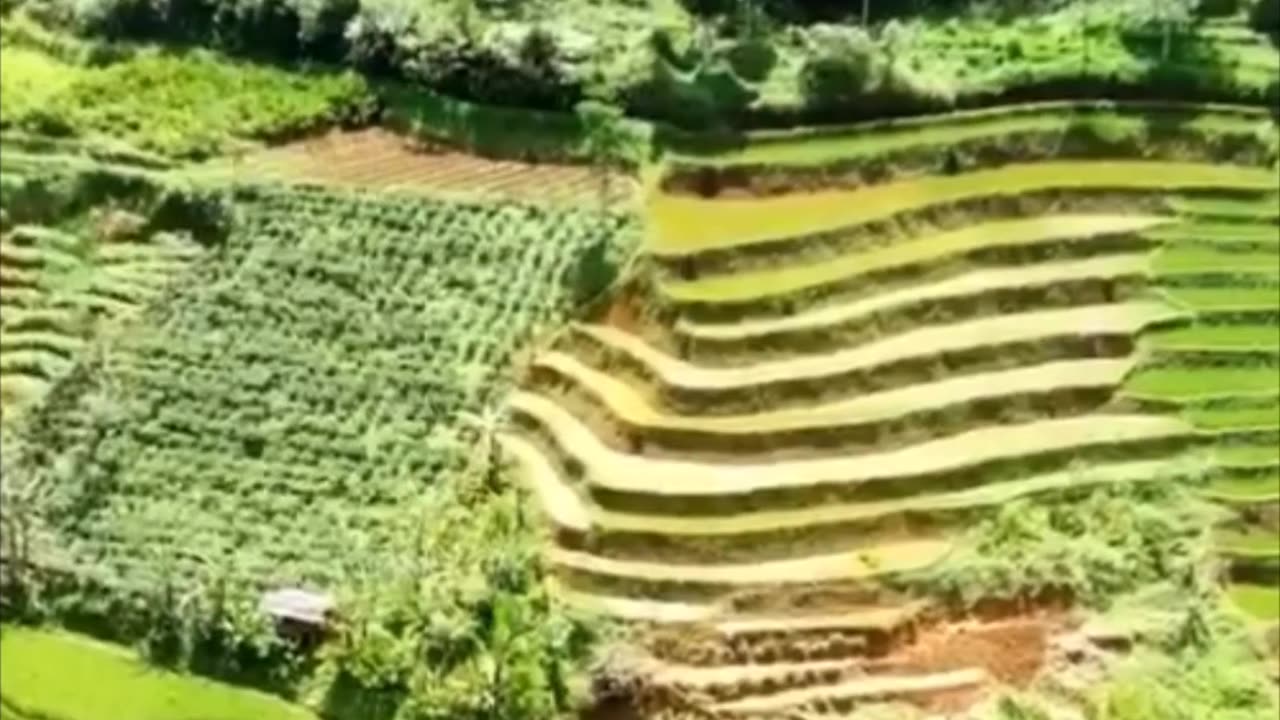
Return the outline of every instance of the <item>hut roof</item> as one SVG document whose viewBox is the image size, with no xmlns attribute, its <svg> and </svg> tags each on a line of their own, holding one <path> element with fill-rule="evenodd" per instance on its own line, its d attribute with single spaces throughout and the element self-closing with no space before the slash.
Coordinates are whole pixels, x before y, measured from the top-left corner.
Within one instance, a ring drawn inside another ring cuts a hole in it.
<svg viewBox="0 0 1280 720">
<path fill-rule="evenodd" d="M 260 606 L 263 611 L 276 618 L 284 618 L 317 625 L 325 624 L 327 614 L 334 608 L 335 603 L 330 595 L 296 588 L 285 588 L 264 593 Z"/>
</svg>

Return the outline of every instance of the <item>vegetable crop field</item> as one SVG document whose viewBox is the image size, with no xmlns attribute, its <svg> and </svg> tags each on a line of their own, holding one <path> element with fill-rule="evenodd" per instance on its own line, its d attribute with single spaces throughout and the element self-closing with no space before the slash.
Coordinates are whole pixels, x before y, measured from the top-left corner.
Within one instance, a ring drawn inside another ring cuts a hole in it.
<svg viewBox="0 0 1280 720">
<path fill-rule="evenodd" d="M 72 565 L 124 585 L 145 583 L 154 569 L 146 548 L 168 551 L 178 576 L 216 563 L 248 576 L 277 583 L 333 583 L 343 571 L 332 559 L 366 546 L 371 553 L 391 526 L 386 518 L 460 458 L 455 418 L 464 411 L 479 412 L 499 396 L 511 353 L 564 310 L 577 254 L 597 243 L 610 243 L 627 221 L 583 211 L 456 203 L 401 196 L 252 186 L 237 192 L 237 227 L 217 255 L 191 268 L 184 292 L 152 310 L 76 378 L 80 392 L 43 405 L 18 440 L 31 450 L 8 471 L 19 475 L 54 472 L 60 511 L 48 514 Z"/>
<path fill-rule="evenodd" d="M 0 720 L 1271 720 L 1280 711 L 1280 0 L 925 0 L 851 3 L 402 0 L 5 0 L 0 18 Z"/>
</svg>

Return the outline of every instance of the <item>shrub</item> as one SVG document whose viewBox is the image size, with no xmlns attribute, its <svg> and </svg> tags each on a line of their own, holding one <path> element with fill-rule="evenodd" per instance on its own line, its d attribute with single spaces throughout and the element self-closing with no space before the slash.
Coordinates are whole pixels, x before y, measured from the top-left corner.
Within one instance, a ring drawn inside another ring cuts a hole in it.
<svg viewBox="0 0 1280 720">
<path fill-rule="evenodd" d="M 848 30 L 843 32 L 834 32 L 820 38 L 814 54 L 802 67 L 800 79 L 801 90 L 807 104 L 815 108 L 836 108 L 851 106 L 868 91 L 875 76 L 875 47 L 862 31 Z"/>
<path fill-rule="evenodd" d="M 1222 17 L 1235 15 L 1241 9 L 1241 0 L 1201 0 L 1195 10 L 1197 15 L 1201 17 Z"/>
<path fill-rule="evenodd" d="M 683 27 L 664 27 L 655 29 L 650 35 L 649 44 L 653 52 L 660 58 L 678 70 L 691 73 L 703 60 L 702 53 L 693 34 Z"/>
<path fill-rule="evenodd" d="M 1250 25 L 1258 32 L 1274 36 L 1280 35 L 1280 0 L 1257 0 L 1250 11 Z"/>
<path fill-rule="evenodd" d="M 734 72 L 743 79 L 753 82 L 760 82 L 765 80 L 776 64 L 778 58 L 776 50 L 766 39 L 753 38 L 736 43 L 728 50 L 728 59 Z"/>
<path fill-rule="evenodd" d="M 119 138 L 138 147 L 174 157 L 202 158 L 228 149 L 236 139 L 289 137 L 318 126 L 360 122 L 370 117 L 376 108 L 367 82 L 353 73 L 291 72 L 272 67 L 236 62 L 205 52 L 186 53 L 149 53 L 103 68 L 85 69 L 66 87 L 14 123 L 36 132 Z"/>
</svg>

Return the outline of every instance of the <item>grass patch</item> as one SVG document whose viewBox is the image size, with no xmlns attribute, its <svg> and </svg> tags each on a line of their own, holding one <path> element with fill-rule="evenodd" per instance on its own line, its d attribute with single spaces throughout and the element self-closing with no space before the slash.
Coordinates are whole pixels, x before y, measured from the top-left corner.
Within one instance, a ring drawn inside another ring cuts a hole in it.
<svg viewBox="0 0 1280 720">
<path fill-rule="evenodd" d="M 52 720 L 99 720 L 107 716 L 115 720 L 315 720 L 315 714 L 270 695 L 153 668 L 145 664 L 127 650 L 65 633 L 5 625 L 0 633 L 0 648 L 3 652 L 0 677 L 4 701 L 15 711 Z"/>
<path fill-rule="evenodd" d="M 1271 500 L 1280 498 L 1280 473 L 1255 477 L 1227 477 L 1215 479 L 1209 486 L 1209 494 L 1219 499 L 1252 502 Z M 1273 457 L 1280 456 L 1280 452 L 1274 452 Z"/>
<path fill-rule="evenodd" d="M 1224 530 L 1215 534 L 1215 543 L 1219 549 L 1233 555 L 1257 558 L 1266 558 L 1280 555 L 1280 536 L 1276 532 L 1263 529 L 1246 531 Z"/>
<path fill-rule="evenodd" d="M 1243 223 L 1189 222 L 1164 226 L 1149 232 L 1152 237 L 1169 242 L 1233 243 L 1245 243 L 1267 245 L 1280 243 L 1280 234 L 1275 225 L 1267 224 Z"/>
<path fill-rule="evenodd" d="M 1280 263 L 1275 253 L 1263 252 L 1235 252 L 1219 248 L 1191 245 L 1167 247 L 1158 253 L 1153 262 L 1153 268 L 1157 274 L 1200 273 L 1214 272 L 1247 275 L 1280 275 Z"/>
<path fill-rule="evenodd" d="M 1280 376 L 1273 367 L 1262 366 L 1250 367 L 1206 367 L 1198 368 L 1166 366 L 1141 370 L 1133 375 L 1123 387 L 1126 392 L 1136 395 L 1172 399 L 1189 399 L 1203 396 L 1271 392 L 1280 391 Z"/>
<path fill-rule="evenodd" d="M 55 95 L 77 79 L 80 69 L 33 48 L 0 46 L 0 64 L 5 69 L 0 75 L 0 128 L 8 128 L 18 120 L 40 109 Z"/>
<path fill-rule="evenodd" d="M 1273 621 L 1280 618 L 1280 588 L 1249 584 L 1233 584 L 1228 589 L 1228 596 L 1232 602 L 1252 617 L 1263 620 Z"/>
<path fill-rule="evenodd" d="M 1188 197 L 1176 198 L 1170 201 L 1171 208 L 1182 214 L 1222 218 L 1273 220 L 1280 218 L 1280 197 L 1268 196 L 1258 200 L 1237 200 L 1214 198 L 1194 198 Z"/>
<path fill-rule="evenodd" d="M 1233 466 L 1255 466 L 1280 461 L 1280 447 L 1269 445 L 1242 444 L 1238 445 L 1219 446 L 1216 451 L 1217 460 L 1219 464 Z"/>
<path fill-rule="evenodd" d="M 1214 288 L 1188 287 L 1164 288 L 1164 292 L 1177 304 L 1192 310 L 1218 310 L 1232 308 L 1280 308 L 1280 287 L 1260 287 L 1236 287 Z"/>
<path fill-rule="evenodd" d="M 657 195 L 650 203 L 654 229 L 650 242 L 655 253 L 678 255 L 796 236 L 842 226 L 854 225 L 912 209 L 978 197 L 1052 189 L 1114 189 L 1157 190 L 1191 186 L 1254 189 L 1274 187 L 1274 176 L 1268 170 L 1189 163 L 1132 161 L 1128 162 L 1050 162 L 1014 165 L 951 176 L 937 176 L 850 191 L 787 195 L 779 198 L 718 200 L 670 195 Z"/>
<path fill-rule="evenodd" d="M 1191 349 L 1273 349 L 1280 353 L 1280 325 L 1210 325 L 1198 324 L 1192 326 L 1157 332 L 1150 335 L 1148 339 L 1152 346 L 1158 349 L 1186 348 Z"/>
<path fill-rule="evenodd" d="M 1280 405 L 1237 409 L 1207 409 L 1195 408 L 1188 411 L 1185 415 L 1189 422 L 1200 428 L 1216 429 L 1266 427 L 1280 425 Z"/>
</svg>

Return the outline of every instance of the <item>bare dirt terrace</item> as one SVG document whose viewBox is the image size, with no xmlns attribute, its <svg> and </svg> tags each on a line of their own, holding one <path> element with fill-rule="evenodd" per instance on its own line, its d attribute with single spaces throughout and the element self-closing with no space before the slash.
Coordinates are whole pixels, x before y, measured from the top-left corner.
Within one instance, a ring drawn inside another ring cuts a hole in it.
<svg viewBox="0 0 1280 720">
<path fill-rule="evenodd" d="M 606 191 L 601 174 L 588 166 L 489 159 L 449 149 L 430 146 L 383 128 L 370 128 L 353 131 L 333 131 L 323 135 L 246 154 L 230 162 L 225 171 L 257 177 L 385 189 L 394 188 L 494 195 L 515 199 L 557 202 L 598 201 Z M 635 191 L 635 180 L 615 172 L 608 179 L 607 196 L 612 201 L 624 200 Z"/>
</svg>

